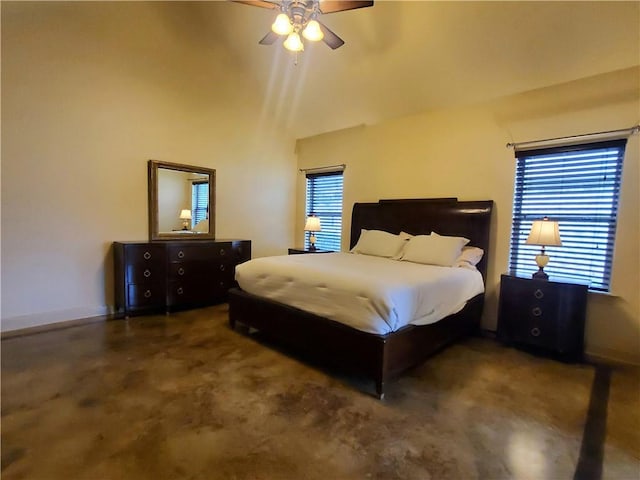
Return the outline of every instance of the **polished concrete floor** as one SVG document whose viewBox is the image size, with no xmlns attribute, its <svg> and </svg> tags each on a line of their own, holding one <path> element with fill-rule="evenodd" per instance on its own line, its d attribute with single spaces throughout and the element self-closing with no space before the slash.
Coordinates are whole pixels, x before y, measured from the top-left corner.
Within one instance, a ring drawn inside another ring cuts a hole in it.
<svg viewBox="0 0 640 480">
<path fill-rule="evenodd" d="M 384 402 L 370 395 L 374 387 L 361 380 L 321 369 L 228 328 L 226 305 L 168 315 L 95 323 L 2 340 L 1 415 L 2 479 L 297 479 L 463 479 L 640 479 L 640 374 L 638 369 L 608 368 L 561 363 L 500 345 L 489 338 L 472 338 L 450 347 L 389 385 Z"/>
</svg>

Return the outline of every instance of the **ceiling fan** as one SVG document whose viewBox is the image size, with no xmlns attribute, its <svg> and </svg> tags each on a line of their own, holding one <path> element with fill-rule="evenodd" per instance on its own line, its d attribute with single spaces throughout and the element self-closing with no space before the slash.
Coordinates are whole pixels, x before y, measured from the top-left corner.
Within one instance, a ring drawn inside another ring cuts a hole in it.
<svg viewBox="0 0 640 480">
<path fill-rule="evenodd" d="M 258 42 L 263 45 L 271 45 L 282 36 L 286 38 L 283 44 L 285 48 L 294 52 L 299 52 L 305 50 L 300 34 L 309 41 L 324 41 L 331 49 L 337 49 L 346 43 L 325 25 L 317 19 L 321 15 L 372 6 L 375 1 L 356 0 L 232 0 L 235 2 L 263 8 L 276 9 L 280 12 L 272 25 L 272 29 Z"/>
</svg>

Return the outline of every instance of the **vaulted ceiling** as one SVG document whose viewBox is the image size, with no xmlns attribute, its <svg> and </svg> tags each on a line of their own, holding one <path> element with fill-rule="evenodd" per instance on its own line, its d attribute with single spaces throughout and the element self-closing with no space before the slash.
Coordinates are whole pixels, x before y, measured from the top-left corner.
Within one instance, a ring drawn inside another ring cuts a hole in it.
<svg viewBox="0 0 640 480">
<path fill-rule="evenodd" d="M 205 2 L 192 4 L 199 27 L 211 41 L 225 48 L 228 64 L 223 68 L 236 68 L 251 79 L 264 98 L 263 115 L 289 127 L 297 138 L 438 108 L 479 102 L 640 65 L 640 2 L 515 1 L 511 2 L 407 1 L 377 0 L 373 7 L 324 15 L 321 20 L 347 42 L 334 52 L 321 42 L 308 46 L 297 58 L 280 45 L 262 46 L 257 43 L 269 29 L 275 15 L 274 11 L 230 2 Z"/>
</svg>

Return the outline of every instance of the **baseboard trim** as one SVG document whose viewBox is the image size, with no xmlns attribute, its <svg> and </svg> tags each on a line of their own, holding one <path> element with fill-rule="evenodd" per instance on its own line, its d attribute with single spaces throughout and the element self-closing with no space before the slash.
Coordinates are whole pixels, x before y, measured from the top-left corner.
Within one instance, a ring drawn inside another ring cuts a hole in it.
<svg viewBox="0 0 640 480">
<path fill-rule="evenodd" d="M 615 366 L 640 366 L 640 357 L 638 354 L 603 348 L 593 348 L 584 352 L 584 361 L 593 364 Z M 479 335 L 484 338 L 489 338 L 497 340 L 496 332 L 488 329 L 481 329 Z"/>
<path fill-rule="evenodd" d="M 93 321 L 100 321 L 107 317 L 113 316 L 113 307 L 107 306 L 100 307 L 83 307 L 71 309 L 49 312 L 12 317 L 0 319 L 0 334 L 2 338 L 15 332 L 22 335 L 24 331 L 30 331 L 33 329 L 46 330 L 54 328 L 65 327 L 76 322 L 85 323 Z"/>
<path fill-rule="evenodd" d="M 608 350 L 598 350 L 597 352 L 591 351 L 585 353 L 585 360 L 591 363 L 613 366 L 633 366 L 635 367 L 640 366 L 640 358 L 636 355 L 628 354 L 630 353 Z"/>
<path fill-rule="evenodd" d="M 4 340 L 19 337 L 42 333 L 55 330 L 59 330 L 74 327 L 82 326 L 95 323 L 103 322 L 119 318 L 117 315 L 111 314 L 104 315 L 72 320 L 51 323 L 6 331 L 0 332 L 0 340 Z"/>
</svg>

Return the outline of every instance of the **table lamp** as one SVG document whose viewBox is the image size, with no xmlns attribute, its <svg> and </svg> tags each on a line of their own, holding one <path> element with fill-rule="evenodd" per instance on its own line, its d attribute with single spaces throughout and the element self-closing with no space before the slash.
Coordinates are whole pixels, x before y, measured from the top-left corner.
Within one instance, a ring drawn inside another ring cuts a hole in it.
<svg viewBox="0 0 640 480">
<path fill-rule="evenodd" d="M 304 230 L 310 232 L 309 241 L 310 246 L 309 249 L 311 251 L 315 251 L 316 249 L 315 245 L 316 239 L 314 232 L 321 231 L 321 224 L 319 218 L 312 214 L 311 216 L 307 217 L 305 225 Z"/>
<path fill-rule="evenodd" d="M 535 257 L 539 270 L 532 275 L 532 278 L 539 279 L 548 280 L 548 275 L 542 270 L 549 263 L 549 257 L 545 252 L 545 246 L 562 246 L 559 231 L 558 221 L 549 220 L 546 216 L 541 220 L 534 220 L 530 233 L 525 244 L 542 246 L 540 254 Z"/>
</svg>

